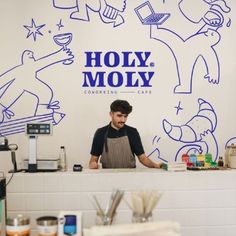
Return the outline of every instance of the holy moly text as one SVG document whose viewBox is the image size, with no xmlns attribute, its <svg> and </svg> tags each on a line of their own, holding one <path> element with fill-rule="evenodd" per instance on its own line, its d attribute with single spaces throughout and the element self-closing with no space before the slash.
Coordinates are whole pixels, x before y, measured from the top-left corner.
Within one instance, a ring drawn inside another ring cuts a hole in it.
<svg viewBox="0 0 236 236">
<path fill-rule="evenodd" d="M 151 53 L 152 52 L 144 52 L 140 51 L 134 52 L 127 51 L 119 53 L 114 51 L 110 51 L 105 53 L 98 51 L 93 52 L 89 51 L 90 52 L 85 52 L 86 60 L 85 67 L 91 69 L 88 71 L 83 71 L 84 77 L 82 87 L 122 87 L 120 86 L 128 87 L 152 87 L 151 82 L 152 77 L 153 79 L 154 72 L 149 69 L 153 63 L 148 63 Z"/>
</svg>

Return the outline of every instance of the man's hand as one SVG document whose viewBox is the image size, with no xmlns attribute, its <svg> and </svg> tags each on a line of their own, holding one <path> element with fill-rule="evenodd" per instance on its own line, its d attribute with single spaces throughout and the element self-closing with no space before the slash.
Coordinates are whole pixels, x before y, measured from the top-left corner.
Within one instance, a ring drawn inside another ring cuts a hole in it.
<svg viewBox="0 0 236 236">
<path fill-rule="evenodd" d="M 163 163 L 154 163 L 154 168 L 162 168 Z"/>
<path fill-rule="evenodd" d="M 151 160 L 144 154 L 143 154 L 138 157 L 140 162 L 145 166 L 149 168 L 160 168 L 162 167 L 162 163 L 156 163 Z"/>
<path fill-rule="evenodd" d="M 96 162 L 92 162 L 90 163 L 89 164 L 89 168 L 92 169 L 99 169 L 99 164 Z"/>
<path fill-rule="evenodd" d="M 89 163 L 89 168 L 92 169 L 99 169 L 98 159 L 99 158 L 95 156 L 91 156 Z"/>
</svg>

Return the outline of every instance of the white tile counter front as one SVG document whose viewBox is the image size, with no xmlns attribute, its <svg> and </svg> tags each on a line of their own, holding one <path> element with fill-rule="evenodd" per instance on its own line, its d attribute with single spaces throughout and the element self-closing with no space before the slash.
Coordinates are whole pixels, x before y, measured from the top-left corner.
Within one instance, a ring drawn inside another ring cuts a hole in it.
<svg viewBox="0 0 236 236">
<path fill-rule="evenodd" d="M 29 173 L 16 173 L 7 188 L 7 205 L 8 215 L 19 213 L 29 215 L 32 223 L 32 228 L 35 228 L 35 219 L 40 216 L 47 215 L 58 215 L 60 210 L 78 210 L 83 212 L 83 224 L 85 228 L 95 224 L 96 212 L 88 196 L 95 193 L 103 208 L 105 208 L 108 200 L 113 189 L 118 188 L 125 191 L 125 198 L 130 202 L 130 192 L 136 190 L 150 190 L 154 189 L 163 192 L 163 196 L 155 209 L 153 216 L 153 220 L 170 220 L 177 221 L 181 224 L 183 236 L 236 236 L 236 170 L 214 171 L 202 171 L 170 172 L 153 169 L 115 169 L 111 170 L 83 170 L 83 172 Z M 118 208 L 115 223 L 130 223 L 132 215 L 131 211 L 127 206 L 123 200 Z"/>
</svg>

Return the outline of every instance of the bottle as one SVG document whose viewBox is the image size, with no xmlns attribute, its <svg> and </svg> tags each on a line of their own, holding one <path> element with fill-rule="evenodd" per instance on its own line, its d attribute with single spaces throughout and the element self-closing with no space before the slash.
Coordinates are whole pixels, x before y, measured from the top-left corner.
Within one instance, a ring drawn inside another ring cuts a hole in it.
<svg viewBox="0 0 236 236">
<path fill-rule="evenodd" d="M 186 153 L 184 153 L 181 158 L 182 160 L 182 162 L 184 162 L 188 163 L 189 161 L 189 155 Z"/>
<path fill-rule="evenodd" d="M 77 235 L 77 225 L 76 223 L 77 219 L 76 215 L 64 215 L 65 219 L 64 228 L 64 234 L 67 235 Z"/>
<path fill-rule="evenodd" d="M 221 167 L 225 166 L 224 165 L 223 157 L 221 156 L 219 156 L 218 162 L 218 166 Z"/>
<path fill-rule="evenodd" d="M 192 166 L 196 167 L 197 163 L 197 158 L 195 154 L 190 154 L 189 158 L 189 162 L 192 163 Z"/>
<path fill-rule="evenodd" d="M 67 162 L 66 155 L 65 146 L 61 146 L 60 148 L 59 157 L 59 169 L 62 171 L 66 171 L 67 169 Z"/>
</svg>

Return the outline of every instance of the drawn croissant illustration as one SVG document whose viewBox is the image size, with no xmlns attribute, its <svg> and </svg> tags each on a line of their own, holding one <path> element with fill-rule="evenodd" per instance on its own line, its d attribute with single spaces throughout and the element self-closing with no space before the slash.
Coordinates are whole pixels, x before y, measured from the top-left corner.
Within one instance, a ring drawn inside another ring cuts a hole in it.
<svg viewBox="0 0 236 236">
<path fill-rule="evenodd" d="M 200 98 L 198 100 L 199 105 L 199 109 L 196 115 L 191 118 L 186 124 L 178 126 L 179 125 L 173 125 L 165 119 L 163 121 L 163 127 L 165 131 L 170 138 L 174 140 L 183 142 L 188 143 L 197 142 L 202 140 L 206 133 L 213 133 L 216 127 L 217 123 L 217 117 L 215 112 L 212 106 L 206 101 Z"/>
</svg>

